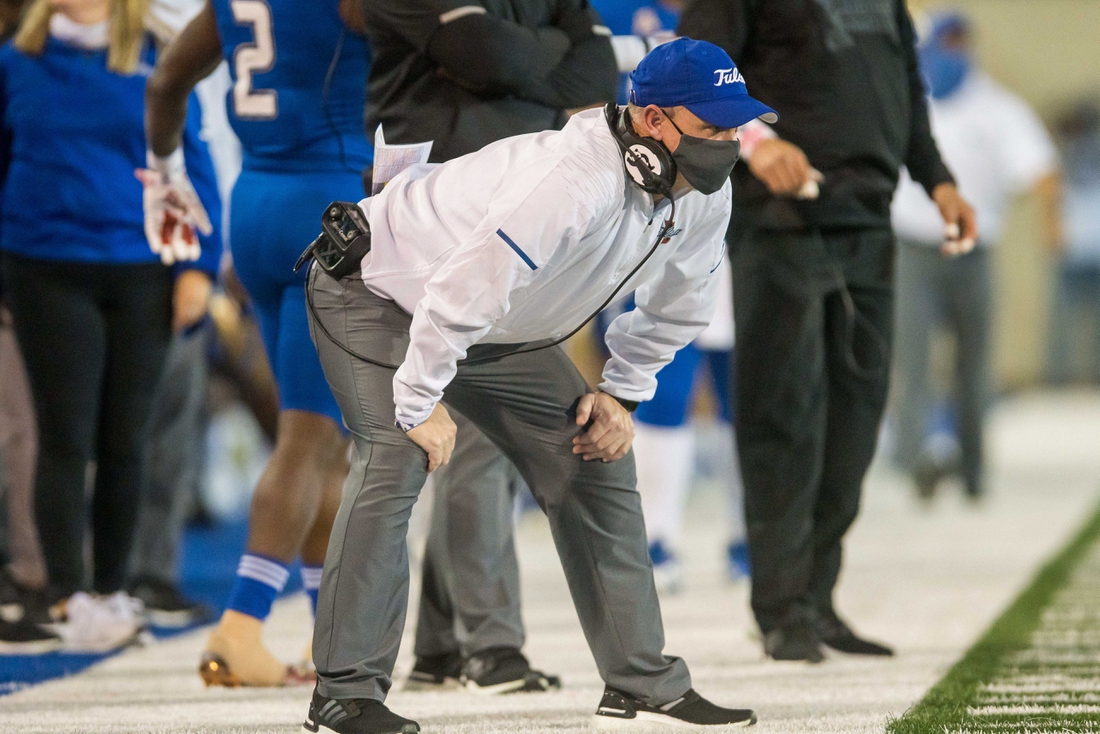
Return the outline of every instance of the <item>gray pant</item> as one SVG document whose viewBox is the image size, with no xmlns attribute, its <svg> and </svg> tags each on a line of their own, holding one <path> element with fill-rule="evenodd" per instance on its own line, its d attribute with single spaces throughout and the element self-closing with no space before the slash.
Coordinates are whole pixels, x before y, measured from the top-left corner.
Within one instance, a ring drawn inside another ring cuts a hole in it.
<svg viewBox="0 0 1100 734">
<path fill-rule="evenodd" d="M 467 416 L 516 465 L 546 513 L 578 615 L 603 680 L 652 704 L 662 704 L 682 696 L 692 685 L 685 662 L 665 655 L 663 627 L 648 554 L 632 455 L 615 462 L 584 462 L 572 453 L 575 403 L 589 388 L 562 349 L 554 348 L 460 366 L 444 395 L 445 404 Z M 391 302 L 374 295 L 354 275 L 337 283 L 314 268 L 309 278 L 317 311 L 310 324 L 326 377 L 358 448 L 331 536 L 318 603 L 313 648 L 320 694 L 336 698 L 386 698 L 403 629 L 408 595 L 407 527 L 411 509 L 427 476 L 424 452 L 394 424 L 393 371 L 351 357 L 319 331 L 318 322 L 351 350 L 388 364 L 400 364 L 408 348 L 411 317 Z M 470 360 L 497 350 L 487 345 L 471 349 Z"/>
<path fill-rule="evenodd" d="M 131 560 L 130 576 L 132 580 L 148 577 L 174 584 L 178 574 L 178 554 L 184 526 L 196 499 L 204 452 L 208 371 L 207 360 L 208 326 L 190 335 L 175 335 L 169 348 L 163 374 L 154 397 L 146 462 L 147 468 Z"/>
<path fill-rule="evenodd" d="M 514 497 L 522 485 L 520 474 L 496 446 L 470 421 L 458 414 L 451 415 L 458 427 L 455 447 L 450 463 L 435 472 L 431 527 L 422 570 L 422 585 L 414 651 L 418 657 L 439 655 L 458 651 L 467 656 L 495 647 L 522 648 L 525 637 L 521 614 L 519 575 L 513 533 Z"/>
<path fill-rule="evenodd" d="M 896 361 L 899 383 L 897 462 L 902 468 L 912 469 L 920 456 L 929 430 L 929 420 L 935 400 L 929 377 L 929 357 L 932 333 L 937 328 L 947 328 L 956 338 L 956 380 L 955 403 L 958 413 L 958 435 L 962 458 L 964 479 L 972 489 L 980 489 L 983 458 L 982 424 L 988 401 L 990 372 L 989 351 L 991 328 L 991 276 L 988 250 L 980 248 L 954 259 L 944 258 L 937 248 L 901 240 L 898 252 L 897 277 Z"/>
</svg>

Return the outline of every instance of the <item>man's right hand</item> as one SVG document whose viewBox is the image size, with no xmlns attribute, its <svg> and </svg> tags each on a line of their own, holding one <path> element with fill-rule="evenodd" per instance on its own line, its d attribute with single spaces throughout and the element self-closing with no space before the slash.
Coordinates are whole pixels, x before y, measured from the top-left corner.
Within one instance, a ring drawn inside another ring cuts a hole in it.
<svg viewBox="0 0 1100 734">
<path fill-rule="evenodd" d="M 803 198 L 814 198 L 806 187 L 812 183 L 820 183 L 822 175 L 811 166 L 805 154 L 798 146 L 776 137 L 759 141 L 747 162 L 751 172 L 764 183 L 772 194 L 782 196 L 803 196 Z"/>
<path fill-rule="evenodd" d="M 449 462 L 455 444 L 456 426 L 443 404 L 437 403 L 430 416 L 421 424 L 407 431 L 407 435 L 428 454 L 428 473 Z"/>
</svg>

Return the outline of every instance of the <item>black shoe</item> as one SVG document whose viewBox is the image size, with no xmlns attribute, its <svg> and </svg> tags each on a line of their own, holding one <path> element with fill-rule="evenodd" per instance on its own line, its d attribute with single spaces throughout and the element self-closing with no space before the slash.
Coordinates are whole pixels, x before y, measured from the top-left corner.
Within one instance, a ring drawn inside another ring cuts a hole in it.
<svg viewBox="0 0 1100 734">
<path fill-rule="evenodd" d="M 47 624 L 53 621 L 50 617 L 46 591 L 32 589 L 21 584 L 12 575 L 9 568 L 5 567 L 0 570 L 0 620 L 12 623 L 24 620 L 37 624 Z"/>
<path fill-rule="evenodd" d="M 183 628 L 212 621 L 213 613 L 206 605 L 190 601 L 184 597 L 176 586 L 156 578 L 145 576 L 139 578 L 132 584 L 128 593 L 143 602 L 146 619 L 150 625 L 163 628 Z"/>
<path fill-rule="evenodd" d="M 459 688 L 463 664 L 463 659 L 461 654 L 458 650 L 438 655 L 417 657 L 414 666 L 405 683 L 404 690 L 412 691 L 423 690 L 446 690 Z"/>
<path fill-rule="evenodd" d="M 594 728 L 601 729 L 636 730 L 641 726 L 666 726 L 680 730 L 703 730 L 713 727 L 746 727 L 754 725 L 757 721 L 755 713 L 747 709 L 731 709 L 720 707 L 706 700 L 692 689 L 679 699 L 661 706 L 651 706 L 624 693 L 606 687 L 604 694 L 593 720 Z"/>
<path fill-rule="evenodd" d="M 821 640 L 812 624 L 799 616 L 792 616 L 787 622 L 764 634 L 763 638 L 765 655 L 777 661 L 805 661 L 811 663 L 820 663 L 825 659 L 821 647 Z"/>
<path fill-rule="evenodd" d="M 521 692 L 542 692 L 561 688 L 560 678 L 532 669 L 528 660 L 519 650 L 514 648 L 501 647 L 489 649 L 472 655 L 463 664 L 461 677 L 462 685 L 469 691 L 485 694 L 499 694 Z"/>
<path fill-rule="evenodd" d="M 824 644 L 835 650 L 850 654 L 859 655 L 889 657 L 894 655 L 894 651 L 887 646 L 856 636 L 849 626 L 839 619 L 834 612 L 827 612 L 820 615 L 815 625 L 817 633 Z"/>
<path fill-rule="evenodd" d="M 390 711 L 384 704 L 373 699 L 333 699 L 322 696 L 314 689 L 308 716 L 301 729 L 302 734 L 414 734 L 420 733 L 420 727 L 416 722 L 399 716 Z"/>
<path fill-rule="evenodd" d="M 62 645 L 62 641 L 59 636 L 25 618 L 12 622 L 0 620 L 0 655 L 34 655 L 46 653 L 59 649 Z"/>
</svg>

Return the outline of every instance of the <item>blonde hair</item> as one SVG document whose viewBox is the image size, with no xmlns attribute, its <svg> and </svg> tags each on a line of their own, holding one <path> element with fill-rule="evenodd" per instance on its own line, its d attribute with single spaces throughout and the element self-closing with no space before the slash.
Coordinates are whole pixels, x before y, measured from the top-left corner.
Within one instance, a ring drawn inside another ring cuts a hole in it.
<svg viewBox="0 0 1100 734">
<path fill-rule="evenodd" d="M 108 68 L 116 73 L 131 74 L 136 70 L 143 45 L 145 32 L 145 16 L 150 0 L 110 0 L 109 21 Z M 51 6 L 51 0 L 34 0 L 28 9 L 14 38 L 14 45 L 26 55 L 36 56 L 42 53 L 48 37 L 50 20 L 55 11 Z"/>
</svg>

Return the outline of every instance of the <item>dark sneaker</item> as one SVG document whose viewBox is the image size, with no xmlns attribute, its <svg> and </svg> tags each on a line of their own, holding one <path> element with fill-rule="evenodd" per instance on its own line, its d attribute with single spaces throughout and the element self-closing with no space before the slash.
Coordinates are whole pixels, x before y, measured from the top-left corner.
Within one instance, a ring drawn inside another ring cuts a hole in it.
<svg viewBox="0 0 1100 734">
<path fill-rule="evenodd" d="M 723 708 L 706 700 L 692 689 L 679 699 L 660 706 L 651 706 L 627 694 L 605 687 L 605 692 L 593 720 L 594 728 L 608 730 L 624 730 L 635 731 L 642 727 L 665 726 L 679 730 L 706 730 L 712 727 L 746 727 L 754 725 L 758 720 L 752 710 Z"/>
<path fill-rule="evenodd" d="M 417 657 L 413 669 L 409 675 L 403 689 L 409 691 L 428 690 L 450 690 L 459 688 L 463 664 L 463 660 L 460 652 L 456 651 L 439 655 Z"/>
<path fill-rule="evenodd" d="M 767 656 L 778 661 L 805 661 L 811 663 L 819 663 L 825 659 L 821 647 L 821 641 L 813 625 L 799 616 L 792 619 L 763 635 L 764 651 Z"/>
<path fill-rule="evenodd" d="M 462 685 L 469 691 L 484 694 L 500 694 L 522 692 L 540 692 L 561 689 L 561 679 L 532 669 L 526 657 L 517 649 L 501 647 L 488 649 L 470 656 L 463 665 L 461 677 Z"/>
<path fill-rule="evenodd" d="M 129 591 L 130 596 L 141 600 L 144 605 L 145 615 L 149 624 L 156 627 L 178 629 L 212 621 L 213 613 L 206 605 L 186 599 L 175 585 L 150 577 L 141 577 L 134 582 Z"/>
<path fill-rule="evenodd" d="M 829 647 L 838 651 L 850 654 L 859 655 L 889 657 L 894 655 L 894 651 L 885 645 L 858 637 L 847 624 L 840 620 L 834 612 L 828 612 L 820 615 L 815 625 L 817 633 L 823 643 Z"/>
<path fill-rule="evenodd" d="M 300 731 L 305 734 L 417 734 L 421 731 L 416 722 L 399 716 L 390 711 L 383 703 L 372 699 L 330 699 L 319 694 L 315 688 L 308 715 Z"/>
<path fill-rule="evenodd" d="M 0 620 L 12 623 L 25 619 L 36 624 L 47 624 L 53 621 L 50 617 L 46 590 L 36 590 L 23 585 L 15 579 L 8 568 L 4 567 L 0 571 Z"/>
<path fill-rule="evenodd" d="M 13 622 L 0 620 L 0 655 L 34 655 L 46 653 L 59 649 L 62 645 L 62 641 L 59 636 L 25 618 Z"/>
</svg>

